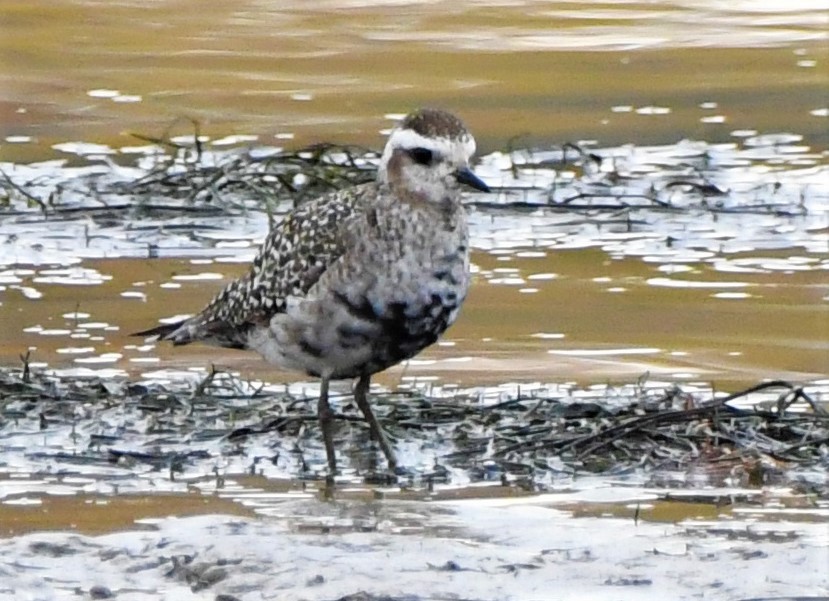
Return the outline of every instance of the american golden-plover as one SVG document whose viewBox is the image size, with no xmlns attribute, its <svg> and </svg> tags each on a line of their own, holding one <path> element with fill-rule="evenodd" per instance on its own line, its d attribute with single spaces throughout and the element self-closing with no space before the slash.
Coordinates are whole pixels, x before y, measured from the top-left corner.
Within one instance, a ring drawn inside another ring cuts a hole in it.
<svg viewBox="0 0 829 601">
<path fill-rule="evenodd" d="M 327 396 L 331 379 L 357 378 L 354 397 L 393 471 L 397 458 L 367 400 L 371 376 L 413 356 L 430 345 L 455 321 L 469 286 L 469 249 L 467 221 L 459 190 L 460 183 L 488 193 L 489 189 L 469 168 L 469 160 L 475 149 L 475 140 L 460 119 L 444 110 L 422 109 L 407 115 L 390 134 L 379 164 L 376 181 L 322 196 L 291 211 L 268 235 L 247 273 L 226 286 L 200 313 L 181 322 L 159 326 L 136 335 L 153 336 L 181 345 L 198 341 L 230 348 L 255 350 L 277 367 L 303 372 L 321 379 L 318 414 L 331 477 L 337 470 L 331 427 L 333 416 Z"/>
</svg>

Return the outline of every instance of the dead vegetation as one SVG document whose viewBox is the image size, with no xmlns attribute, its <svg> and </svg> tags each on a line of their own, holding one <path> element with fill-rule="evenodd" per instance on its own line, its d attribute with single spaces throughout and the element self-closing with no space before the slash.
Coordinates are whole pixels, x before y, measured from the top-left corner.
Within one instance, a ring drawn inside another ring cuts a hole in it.
<svg viewBox="0 0 829 601">
<path fill-rule="evenodd" d="M 317 144 L 297 151 L 281 150 L 259 153 L 245 150 L 207 158 L 199 151 L 179 146 L 173 155 L 162 155 L 143 177 L 115 185 L 114 191 L 140 199 L 142 208 L 148 208 L 145 199 L 161 197 L 183 201 L 189 205 L 211 204 L 232 209 L 240 207 L 235 200 L 241 195 L 255 198 L 265 207 L 274 206 L 286 201 L 296 204 L 325 193 L 371 181 L 374 176 L 374 162 L 378 158 L 375 152 L 360 147 L 330 144 Z"/>
<path fill-rule="evenodd" d="M 701 472 L 705 477 L 751 483 L 790 478 L 792 468 L 827 470 L 829 424 L 824 405 L 794 383 L 768 382 L 730 396 L 689 392 L 677 386 L 658 391 L 634 386 L 620 407 L 599 394 L 589 402 L 565 395 L 520 395 L 501 404 L 482 404 L 475 395 L 460 394 L 450 399 L 399 393 L 378 395 L 373 401 L 387 428 L 400 440 L 416 440 L 424 450 L 438 450 L 438 463 L 431 473 L 417 475 L 433 480 L 448 479 L 451 467 L 465 470 L 473 480 L 497 479 L 535 490 L 560 473 L 642 470 L 653 474 Z M 314 477 L 304 449 L 320 450 L 313 398 L 293 398 L 250 388 L 234 378 L 211 376 L 192 389 L 89 379 L 58 378 L 30 372 L 24 356 L 25 371 L 0 371 L 0 435 L 25 423 L 43 430 L 65 426 L 84 444 L 85 452 L 53 456 L 59 462 L 118 462 L 126 457 L 175 472 L 204 459 L 206 451 L 179 441 L 224 441 L 241 454 L 250 439 L 274 440 L 274 455 L 251 457 L 251 472 L 263 461 L 291 463 L 300 477 Z M 192 139 L 137 136 L 152 145 L 135 166 L 119 166 L 107 155 L 85 157 L 85 174 L 51 178 L 40 171 L 0 172 L 0 218 L 111 219 L 118 224 L 153 215 L 215 216 L 250 211 L 265 211 L 271 218 L 318 194 L 373 180 L 378 153 L 364 148 L 327 144 L 296 150 L 242 146 L 226 150 L 207 149 L 195 123 Z M 713 222 L 723 213 L 767 214 L 784 220 L 807 213 L 809 196 L 825 201 L 791 174 L 784 185 L 775 181 L 774 171 L 797 168 L 757 158 L 756 149 L 736 149 L 723 160 L 713 148 L 702 143 L 658 149 L 595 150 L 571 143 L 540 152 L 513 149 L 483 159 L 497 194 L 470 196 L 469 203 L 492 213 L 544 210 L 579 214 L 561 225 L 569 231 L 581 223 L 600 229 L 655 231 L 655 222 L 678 213 L 702 214 Z M 360 461 L 367 431 L 352 402 L 340 403 L 340 446 Z M 99 427 L 102 411 L 116 423 L 149 422 L 149 431 L 127 450 L 122 442 L 131 430 Z M 759 393 L 779 395 L 773 404 L 755 404 L 750 410 L 734 408 L 728 401 Z M 733 164 L 743 170 L 752 163 L 763 167 L 747 186 L 730 175 Z M 197 221 L 164 225 L 164 229 L 206 227 Z M 666 230 L 664 245 L 671 247 L 673 230 Z M 679 221 L 676 232 L 687 232 L 689 224 Z M 88 408 L 89 415 L 79 419 L 79 407 Z"/>
<path fill-rule="evenodd" d="M 0 215 L 19 215 L 37 211 L 46 216 L 100 215 L 136 218 L 161 214 L 212 215 L 252 210 L 277 214 L 318 195 L 373 180 L 379 155 L 376 151 L 352 145 L 319 144 L 296 150 L 268 147 L 239 147 L 218 150 L 207 145 L 195 121 L 191 138 L 170 136 L 170 129 L 160 136 L 132 135 L 151 145 L 135 166 L 119 166 L 110 155 L 84 155 L 82 160 L 94 168 L 77 181 L 44 181 L 42 174 L 31 178 L 0 170 Z M 703 143 L 677 144 L 675 155 L 664 149 L 598 149 L 567 143 L 541 151 L 507 149 L 497 167 L 503 181 L 489 181 L 495 195 L 471 195 L 469 203 L 485 210 L 537 210 L 540 206 L 555 211 L 623 216 L 635 211 L 678 213 L 701 210 L 709 214 L 730 213 L 772 215 L 785 218 L 807 214 L 811 191 L 806 185 L 796 189 L 774 178 L 774 171 L 789 169 L 787 165 L 752 158 L 754 149 L 734 150 L 728 160 L 718 159 L 716 149 Z M 753 164 L 760 166 L 756 182 L 746 188 L 728 176 L 731 168 Z"/>
<path fill-rule="evenodd" d="M 454 470 L 462 470 L 473 481 L 498 481 L 536 492 L 558 477 L 581 473 L 622 474 L 637 471 L 648 475 L 654 485 L 686 486 L 690 477 L 710 483 L 754 487 L 772 483 L 787 483 L 823 497 L 829 496 L 829 417 L 825 401 L 801 386 L 774 380 L 728 395 L 684 391 L 681 387 L 649 388 L 640 384 L 602 393 L 588 400 L 577 394 L 521 394 L 499 403 L 482 403 L 478 395 L 468 392 L 449 397 L 410 392 L 375 394 L 371 400 L 385 428 L 398 442 L 416 442 L 424 455 L 436 457 L 431 470 L 400 473 L 400 482 L 450 482 Z M 71 470 L 71 464 L 104 465 L 127 462 L 169 472 L 171 480 L 215 460 L 215 443 L 229 456 L 246 456 L 246 471 L 256 474 L 266 462 L 289 468 L 292 478 L 319 478 L 323 466 L 314 395 L 300 396 L 272 392 L 214 370 L 199 384 L 134 383 L 90 378 L 59 377 L 34 371 L 7 370 L 0 371 L 0 444 L 14 431 L 67 432 L 72 449 L 31 451 L 30 459 Z M 337 404 L 337 448 L 368 482 L 385 481 L 386 475 L 376 469 L 379 455 L 368 440 L 368 429 L 350 397 L 342 397 Z M 809 470 L 824 474 L 818 481 L 800 478 Z M 733 401 L 756 399 L 748 409 L 735 407 Z M 253 454 L 250 446 L 271 448 L 273 453 Z"/>
<path fill-rule="evenodd" d="M 46 217 L 71 216 L 81 214 L 115 216 L 133 219 L 160 214 L 211 215 L 257 209 L 269 213 L 286 210 L 306 200 L 328 192 L 371 181 L 374 177 L 377 152 L 357 146 L 322 143 L 296 150 L 276 148 L 236 148 L 226 151 L 205 151 L 196 123 L 196 130 L 190 143 L 166 135 L 159 138 L 133 134 L 140 140 L 151 143 L 156 151 L 143 157 L 138 168 L 122 168 L 106 155 L 85 157 L 86 162 L 101 166 L 73 182 L 43 182 L 42 176 L 29 180 L 22 180 L 0 170 L 0 216 L 24 214 L 35 208 Z"/>
</svg>

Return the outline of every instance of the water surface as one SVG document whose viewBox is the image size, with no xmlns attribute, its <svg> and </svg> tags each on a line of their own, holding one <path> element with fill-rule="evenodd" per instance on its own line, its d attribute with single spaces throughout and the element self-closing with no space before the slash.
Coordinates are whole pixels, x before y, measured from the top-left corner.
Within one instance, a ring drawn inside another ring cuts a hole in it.
<svg viewBox="0 0 829 601">
<path fill-rule="evenodd" d="M 379 144 L 378 131 L 389 126 L 384 114 L 406 112 L 417 105 L 442 105 L 457 111 L 471 124 L 484 151 L 504 148 L 513 137 L 522 136 L 519 146 L 588 139 L 604 143 L 672 143 L 684 137 L 724 141 L 733 130 L 794 131 L 826 149 L 827 31 L 829 8 L 825 0 L 727 3 L 715 0 L 645 2 L 437 1 L 424 3 L 327 1 L 314 3 L 247 0 L 230 4 L 197 0 L 110 3 L 91 0 L 48 0 L 36 3 L 9 1 L 0 6 L 0 137 L 19 142 L 0 145 L 0 158 L 19 161 L 48 156 L 50 145 L 73 139 L 120 145 L 132 143 L 124 131 L 159 135 L 171 121 L 182 116 L 199 120 L 203 132 L 219 137 L 229 134 L 252 134 L 269 144 L 275 135 L 302 143 L 329 140 Z M 187 121 L 177 128 L 190 132 Z"/>
<path fill-rule="evenodd" d="M 54 189 L 73 212 L 44 219 L 38 209 L 12 193 L 0 218 L 0 364 L 14 366 L 27 351 L 32 368 L 116 379 L 175 381 L 202 379 L 212 363 L 253 381 L 304 382 L 303 376 L 275 371 L 251 353 L 149 344 L 128 335 L 167 316 L 196 311 L 250 259 L 267 230 L 265 215 L 254 210 L 213 219 L 178 215 L 131 221 L 116 209 L 106 215 L 88 176 L 128 177 L 144 143 L 129 135 L 192 135 L 195 122 L 212 152 L 235 145 L 296 147 L 323 140 L 380 146 L 394 116 L 424 103 L 457 110 L 478 137 L 481 172 L 500 192 L 471 210 L 475 267 L 472 291 L 458 322 L 439 343 L 411 362 L 376 377 L 382 387 L 473 386 L 489 399 L 527 389 L 603 395 L 608 383 L 732 390 L 772 377 L 825 386 L 829 333 L 827 272 L 828 4 L 823 0 L 768 1 L 670 0 L 659 2 L 597 1 L 270 2 L 11 0 L 0 4 L 0 162 L 12 181 L 47 198 Z M 530 494 L 516 486 L 468 486 L 463 477 L 434 491 L 342 486 L 336 502 L 324 501 L 316 486 L 284 477 L 285 465 L 265 462 L 263 475 L 243 475 L 254 456 L 270 457 L 281 440 L 262 436 L 228 454 L 221 439 L 183 473 L 122 460 L 86 466 L 92 434 L 126 425 L 130 434 L 155 427 L 145 413 L 100 406 L 109 423 L 91 422 L 80 402 L 73 420 L 39 427 L 36 413 L 23 429 L 4 417 L 8 444 L 0 470 L 0 598 L 69 598 L 103 585 L 125 599 L 215 599 L 220 592 L 247 598 L 332 599 L 363 591 L 404 597 L 432 582 L 425 595 L 482 599 L 548 598 L 554 581 L 556 599 L 693 598 L 708 590 L 719 599 L 828 595 L 825 468 L 794 475 L 788 487 L 741 488 L 733 473 L 722 490 L 692 472 L 650 488 L 639 473 L 591 477 L 549 472 L 549 495 Z M 609 204 L 623 191 L 643 195 L 653 187 L 670 206 L 573 211 L 562 205 L 573 188 Z M 543 152 L 566 141 L 593 141 L 582 146 L 606 157 L 595 173 L 556 164 Z M 724 193 L 709 199 L 665 183 L 700 175 Z M 138 435 L 104 445 L 143 452 L 150 437 Z M 416 449 L 413 465 L 434 463 L 429 450 Z M 544 168 L 514 166 L 547 159 Z"/>
</svg>

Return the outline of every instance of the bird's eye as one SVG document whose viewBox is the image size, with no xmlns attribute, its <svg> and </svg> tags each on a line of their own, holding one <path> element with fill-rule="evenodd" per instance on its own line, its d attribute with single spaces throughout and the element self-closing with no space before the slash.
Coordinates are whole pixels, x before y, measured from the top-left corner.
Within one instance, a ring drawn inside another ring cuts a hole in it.
<svg viewBox="0 0 829 601">
<path fill-rule="evenodd" d="M 434 156 L 432 151 L 426 148 L 420 147 L 408 150 L 408 153 L 413 160 L 417 163 L 421 165 L 427 166 L 431 164 L 433 160 Z"/>
</svg>

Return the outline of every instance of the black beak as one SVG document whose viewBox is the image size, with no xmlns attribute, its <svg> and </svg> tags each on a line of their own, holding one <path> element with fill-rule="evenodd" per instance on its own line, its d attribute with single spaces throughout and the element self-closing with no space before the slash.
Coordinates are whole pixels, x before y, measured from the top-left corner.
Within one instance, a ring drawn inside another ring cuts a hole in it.
<svg viewBox="0 0 829 601">
<path fill-rule="evenodd" d="M 465 184 L 477 190 L 484 192 L 490 192 L 490 188 L 467 167 L 455 171 L 455 175 L 458 182 Z"/>
</svg>

